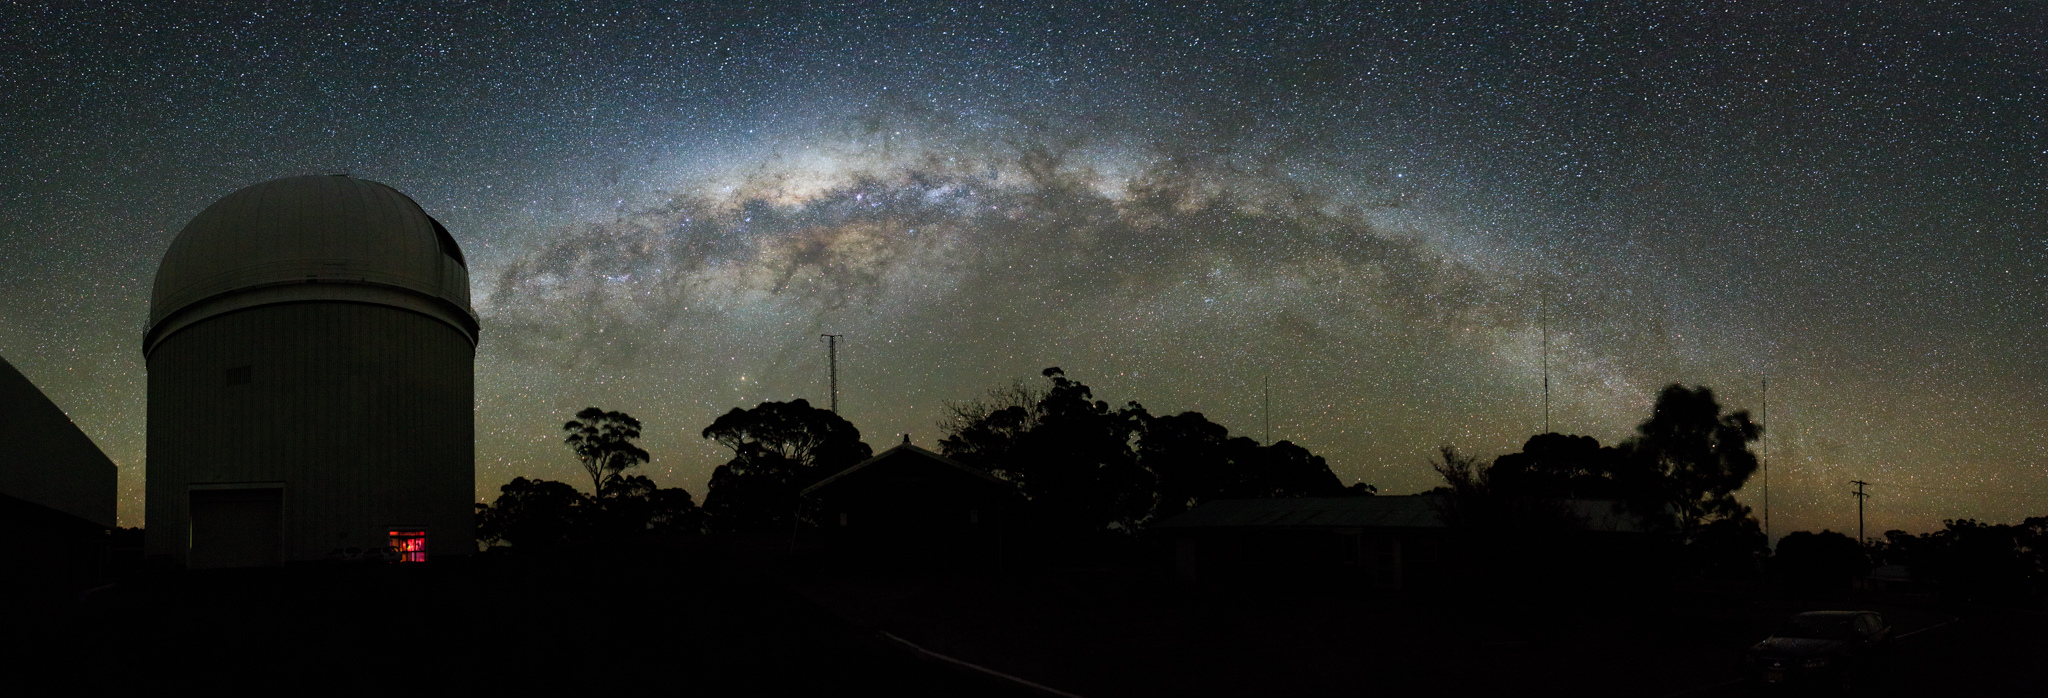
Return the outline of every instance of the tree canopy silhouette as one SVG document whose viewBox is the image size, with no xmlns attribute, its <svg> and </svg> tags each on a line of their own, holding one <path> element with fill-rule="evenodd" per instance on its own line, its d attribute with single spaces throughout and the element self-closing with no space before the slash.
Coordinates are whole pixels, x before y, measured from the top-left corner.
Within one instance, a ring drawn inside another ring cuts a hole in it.
<svg viewBox="0 0 2048 698">
<path fill-rule="evenodd" d="M 644 535 L 692 535 L 702 532 L 703 517 L 691 494 L 682 488 L 659 488 L 646 476 L 628 475 L 609 480 L 600 495 L 586 495 L 566 483 L 520 477 L 501 487 L 501 494 L 492 504 L 476 504 L 477 540 L 488 548 L 501 542 L 522 550 L 551 547 L 573 541 L 616 540 Z"/>
<path fill-rule="evenodd" d="M 1056 527 L 1080 530 L 1099 530 L 1112 525 L 1131 530 L 1151 513 L 1153 476 L 1138 463 L 1129 443 L 1143 415 L 1143 408 L 1134 402 L 1117 411 L 1104 402 L 1094 399 L 1089 387 L 1068 377 L 1057 366 L 1041 372 L 1053 385 L 1041 402 L 1039 423 L 1024 435 L 1010 463 L 1021 471 L 1023 491 Z"/>
<path fill-rule="evenodd" d="M 1848 588 L 1854 576 L 1864 573 L 1871 567 L 1863 548 L 1848 536 L 1825 529 L 1817 533 L 1805 531 L 1793 532 L 1780 539 L 1772 563 L 1773 570 L 1781 582 L 1798 589 Z"/>
<path fill-rule="evenodd" d="M 651 533 L 668 535 L 701 533 L 703 516 L 690 493 L 681 488 L 660 488 L 645 475 L 626 475 L 621 471 L 650 460 L 649 453 L 630 442 L 640 436 L 641 423 L 628 415 L 592 407 L 583 410 L 563 426 L 566 442 L 592 479 L 594 491 L 587 495 L 562 482 L 519 477 L 501 487 L 501 494 L 492 504 L 476 504 L 476 538 L 488 548 L 501 542 L 527 549 L 556 545 L 573 540 L 614 539 Z"/>
<path fill-rule="evenodd" d="M 1649 527 L 1675 527 L 1689 543 L 1700 536 L 1706 524 L 1723 519 L 1747 519 L 1751 512 L 1733 497 L 1757 468 L 1757 459 L 1747 445 L 1761 437 L 1762 428 L 1750 421 L 1746 410 L 1724 414 L 1709 387 L 1672 384 L 1660 391 L 1651 416 L 1637 427 L 1635 436 L 1615 447 L 1602 446 L 1593 437 L 1547 433 L 1527 439 L 1521 452 L 1500 456 L 1489 465 L 1470 457 L 1453 468 L 1437 467 L 1454 494 L 1484 493 L 1493 497 L 1532 501 L 1574 499 L 1603 499 L 1619 501 Z"/>
<path fill-rule="evenodd" d="M 1719 518 L 1702 525 L 1687 547 L 1689 561 L 1695 573 L 1703 577 L 1717 579 L 1753 579 L 1760 571 L 1759 560 L 1770 553 L 1769 540 L 1756 519 L 1746 514 L 1742 516 Z"/>
<path fill-rule="evenodd" d="M 1637 427 L 1637 435 L 1627 443 L 1628 457 L 1636 467 L 1617 476 L 1620 483 L 1633 485 L 1634 480 L 1662 480 L 1666 489 L 1664 500 L 1673 507 L 1679 529 L 1688 542 L 1696 536 L 1702 524 L 1716 518 L 1743 518 L 1750 512 L 1732 496 L 1758 468 L 1758 458 L 1747 446 L 1762 436 L 1762 427 L 1752 422 L 1746 410 L 1725 414 L 1710 389 L 1700 385 L 1690 389 L 1674 383 L 1660 391 L 1651 417 Z"/>
<path fill-rule="evenodd" d="M 1156 417 L 1135 401 L 1113 410 L 1107 402 L 1095 399 L 1091 389 L 1056 366 L 1041 372 L 1051 385 L 1041 391 L 1019 383 L 989 391 L 989 398 L 949 404 L 949 418 L 939 424 L 948 435 L 939 443 L 944 454 L 1015 484 L 1044 522 L 1067 531 L 1097 531 L 1114 526 L 1128 532 L 1148 521 L 1177 514 L 1207 499 L 1342 495 L 1371 493 L 1370 485 L 1344 488 L 1321 457 L 1287 441 L 1264 447 L 1250 438 L 1230 436 L 1226 428 L 1195 412 Z"/>
<path fill-rule="evenodd" d="M 477 504 L 478 539 L 488 547 L 502 541 L 522 549 L 553 546 L 581 537 L 590 520 L 591 506 L 588 498 L 571 486 L 560 482 L 518 477 L 502 487 L 500 496 L 490 505 Z"/>
<path fill-rule="evenodd" d="M 832 411 L 811 406 L 805 399 L 784 402 L 764 402 L 751 409 L 734 408 L 702 431 L 702 436 L 730 449 L 734 456 L 714 471 L 703 507 L 714 530 L 727 533 L 786 531 L 796 510 L 798 493 L 805 487 L 871 457 L 873 453 L 855 426 Z"/>
<path fill-rule="evenodd" d="M 1875 550 L 1887 564 L 1908 565 L 1915 580 L 1937 582 L 1943 594 L 1966 600 L 2006 602 L 2048 592 L 2048 516 L 2030 517 L 2015 525 L 1986 523 L 1970 519 L 1943 520 L 1943 529 L 1916 536 L 1897 530 L 1885 531 L 1884 540 Z"/>
<path fill-rule="evenodd" d="M 1653 483 L 1628 483 L 1626 452 L 1610 446 L 1602 446 L 1594 437 L 1553 433 L 1530 436 L 1520 452 L 1499 456 L 1485 472 L 1490 485 L 1503 491 L 1523 495 L 1545 497 L 1609 499 L 1631 499 L 1630 484 L 1642 487 Z"/>
<path fill-rule="evenodd" d="M 609 482 L 619 477 L 624 470 L 648 461 L 651 455 L 631 442 L 641 436 L 641 422 L 622 412 L 602 410 L 596 407 L 589 407 L 577 413 L 574 420 L 566 422 L 562 428 L 567 433 L 564 442 L 576 455 L 593 484 L 592 492 L 601 496 Z"/>
<path fill-rule="evenodd" d="M 814 407 L 801 398 L 786 402 L 764 402 L 751 409 L 734 408 L 720 417 L 702 431 L 702 436 L 734 451 L 736 457 L 773 454 L 805 468 L 843 467 L 858 463 L 872 455 L 872 449 L 862 441 L 860 433 L 854 425 L 830 410 Z"/>
<path fill-rule="evenodd" d="M 1567 500 L 1579 496 L 1565 487 L 1560 478 L 1546 469 L 1531 471 L 1520 467 L 1506 455 L 1489 464 L 1480 457 L 1461 453 L 1452 446 L 1442 445 L 1430 465 L 1447 483 L 1431 492 L 1443 496 L 1437 505 L 1451 527 L 1494 535 L 1509 533 L 1519 536 L 1534 533 L 1582 529 L 1584 522 Z M 1502 461 L 1510 461 L 1507 467 L 1502 467 Z"/>
<path fill-rule="evenodd" d="M 1185 412 L 1174 416 L 1141 416 L 1137 449 L 1140 462 L 1157 476 L 1156 519 L 1176 515 L 1206 500 L 1314 496 L 1340 496 L 1351 493 L 1369 493 L 1369 488 L 1348 491 L 1330 470 L 1325 460 L 1286 440 L 1265 447 L 1249 437 L 1229 435 L 1227 428 L 1212 422 L 1199 412 Z"/>
</svg>

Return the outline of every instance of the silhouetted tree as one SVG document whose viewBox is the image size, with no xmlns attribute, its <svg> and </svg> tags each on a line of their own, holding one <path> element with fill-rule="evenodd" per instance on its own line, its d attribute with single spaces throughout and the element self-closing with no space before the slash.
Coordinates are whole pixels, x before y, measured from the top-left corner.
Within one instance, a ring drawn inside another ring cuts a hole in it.
<svg viewBox="0 0 2048 698">
<path fill-rule="evenodd" d="M 564 441 L 575 454 L 593 482 L 593 494 L 601 494 L 609 481 L 619 477 L 624 470 L 649 461 L 649 454 L 631 442 L 641 436 L 641 423 L 625 413 L 590 407 L 577 413 L 575 419 L 565 423 L 562 428 L 567 434 Z"/>
<path fill-rule="evenodd" d="M 1140 419 L 1137 452 L 1139 463 L 1156 476 L 1157 504 L 1152 518 L 1169 518 L 1209 499 L 1363 495 L 1375 492 L 1370 485 L 1344 488 L 1322 458 L 1286 440 L 1266 447 L 1247 437 L 1230 437 L 1226 428 L 1209 421 L 1202 413 L 1186 412 L 1178 415 L 1155 417 L 1147 415 Z"/>
<path fill-rule="evenodd" d="M 1490 539 L 1500 539 L 1511 533 L 1516 537 L 1531 533 L 1583 529 L 1584 523 L 1567 500 L 1568 492 L 1547 488 L 1532 488 L 1513 480 L 1505 486 L 1494 478 L 1501 468 L 1478 457 L 1461 453 L 1451 446 L 1443 444 L 1430 464 L 1446 484 L 1429 492 L 1440 496 L 1436 504 L 1450 526 Z"/>
<path fill-rule="evenodd" d="M 1758 461 L 1747 445 L 1761 437 L 1762 427 L 1751 422 L 1745 410 L 1724 415 L 1711 390 L 1700 385 L 1690 389 L 1674 383 L 1660 391 L 1651 417 L 1637 427 L 1637 436 L 1625 444 L 1629 462 L 1615 477 L 1624 490 L 1647 500 L 1656 489 L 1664 490 L 1660 499 L 1672 507 L 1683 539 L 1690 541 L 1706 521 L 1717 518 L 1744 516 L 1745 510 L 1733 497 L 1757 468 Z M 1639 503 L 1639 514 L 1651 513 Z"/>
<path fill-rule="evenodd" d="M 493 504 L 476 504 L 477 539 L 487 548 L 503 541 L 518 549 L 542 548 L 578 540 L 616 540 L 648 534 L 674 535 L 699 533 L 702 529 L 702 514 L 687 491 L 680 488 L 659 488 L 646 476 L 628 475 L 610 479 L 598 496 L 585 495 L 566 483 L 520 477 L 501 487 L 501 494 Z"/>
<path fill-rule="evenodd" d="M 1056 366 L 1042 372 L 1053 384 L 1040 404 L 1039 423 L 1022 437 L 1020 448 L 1022 475 L 1023 491 L 1054 526 L 1076 531 L 1101 530 L 1112 525 L 1129 532 L 1151 512 L 1154 478 L 1138 464 L 1130 442 L 1143 413 L 1142 407 L 1132 402 L 1123 410 L 1112 410 L 1106 402 L 1095 400 L 1088 386 L 1068 378 Z"/>
<path fill-rule="evenodd" d="M 1880 539 L 1873 541 L 1868 545 L 1873 562 L 1890 565 L 1910 566 L 1916 563 L 1922 538 L 1903 531 L 1894 529 L 1885 531 Z"/>
<path fill-rule="evenodd" d="M 799 464 L 778 454 L 751 444 L 743 444 L 735 457 L 723 465 L 718 466 L 709 482 L 704 508 L 709 519 L 708 524 L 712 531 L 725 534 L 787 531 L 792 524 L 790 517 L 797 515 L 798 493 L 807 485 Z"/>
<path fill-rule="evenodd" d="M 520 477 L 501 487 L 501 494 L 492 504 L 476 504 L 477 540 L 487 548 L 501 542 L 525 549 L 554 545 L 573 540 L 617 539 L 650 533 L 673 534 L 700 532 L 703 517 L 688 492 L 680 488 L 660 488 L 647 476 L 622 474 L 625 469 L 649 461 L 650 455 L 630 442 L 640 436 L 641 423 L 627 414 L 590 408 L 577 413 L 577 419 L 564 424 L 565 442 L 576 454 L 595 485 L 589 496 L 564 483 Z"/>
<path fill-rule="evenodd" d="M 986 398 L 948 404 L 949 418 L 939 423 L 946 435 L 939 444 L 946 455 L 1013 483 L 1032 503 L 1032 509 L 1055 528 L 1075 532 L 1118 528 L 1129 532 L 1144 522 L 1175 515 L 1209 499 L 1365 495 L 1377 492 L 1365 482 L 1344 488 L 1322 458 L 1288 441 L 1266 446 L 1246 437 L 1236 437 L 1198 412 L 1156 417 L 1135 401 L 1115 410 L 1093 397 L 1092 390 L 1054 366 L 1041 373 L 1051 384 L 1042 391 L 1020 383 L 992 390 Z"/>
<path fill-rule="evenodd" d="M 1695 572 L 1706 578 L 1719 579 L 1753 579 L 1760 570 L 1759 561 L 1769 553 L 1769 542 L 1759 523 L 1745 508 L 1741 516 L 1720 518 L 1702 525 L 1693 539 L 1686 547 L 1686 554 Z"/>
<path fill-rule="evenodd" d="M 1817 533 L 1802 531 L 1790 533 L 1778 542 L 1776 553 L 1771 559 L 1772 572 L 1783 583 L 1793 588 L 1809 590 L 1847 588 L 1854 577 L 1867 572 L 1870 566 L 1861 546 L 1848 536 L 1825 529 Z"/>
<path fill-rule="evenodd" d="M 1052 384 L 1042 394 L 1013 387 L 1005 399 L 1013 401 L 1036 395 L 1034 404 L 989 404 L 957 411 L 951 433 L 941 440 L 941 450 L 951 458 L 983 469 L 1018 486 L 1040 518 L 1054 528 L 1071 532 L 1099 531 L 1114 526 L 1130 532 L 1152 512 L 1154 477 L 1139 462 L 1131 443 L 1146 414 L 1135 402 L 1115 411 L 1105 402 L 1095 400 L 1089 387 L 1068 377 L 1056 366 L 1041 372 Z"/>
<path fill-rule="evenodd" d="M 979 429 L 997 428 L 1020 433 L 1036 426 L 1041 402 L 1045 396 L 1045 391 L 1031 385 L 1020 378 L 1006 385 L 989 389 L 983 397 L 961 401 L 947 401 L 942 404 L 947 417 L 935 423 L 942 435 L 942 442 Z M 987 437 L 981 436 L 962 441 L 961 445 L 969 447 Z M 992 419 L 995 415 L 1013 408 L 1017 409 L 1006 419 Z"/>
<path fill-rule="evenodd" d="M 1631 494 L 1617 478 L 1626 468 L 1624 453 L 1617 448 L 1602 446 L 1594 437 L 1553 433 L 1534 435 L 1523 444 L 1522 451 L 1497 457 L 1486 473 L 1489 483 L 1503 491 L 1526 496 L 1620 500 L 1630 498 Z"/>
<path fill-rule="evenodd" d="M 1371 485 L 1349 488 L 1342 485 L 1323 458 L 1286 439 L 1264 447 L 1248 438 L 1231 439 L 1232 466 L 1241 476 L 1233 483 L 1235 487 L 1224 492 L 1222 496 L 1261 498 L 1340 496 L 1376 492 Z"/>
<path fill-rule="evenodd" d="M 629 475 L 611 479 L 598 497 L 591 500 L 597 510 L 591 518 L 596 537 L 615 538 L 652 533 L 668 535 L 699 533 L 702 526 L 702 511 L 696 506 L 690 493 L 681 488 L 659 488 L 646 476 Z"/>
<path fill-rule="evenodd" d="M 1631 592 L 1651 588 L 1652 579 L 1665 573 L 1661 547 L 1653 540 L 1589 535 L 1587 516 L 1562 487 L 1535 487 L 1514 480 L 1520 473 L 1442 445 L 1430 465 L 1446 483 L 1432 491 L 1433 503 L 1447 525 L 1444 583 L 1455 589 L 1520 604 L 1534 598 L 1550 600 L 1561 594 Z M 1502 472 L 1511 473 L 1506 485 L 1494 477 Z M 1504 579 L 1515 581 L 1503 589 Z"/>
<path fill-rule="evenodd" d="M 590 518 L 591 503 L 587 497 L 565 483 L 519 477 L 502 486 L 500 495 L 491 505 L 478 505 L 476 520 L 478 540 L 488 546 L 501 541 L 523 549 L 539 548 L 560 544 L 582 536 Z"/>
<path fill-rule="evenodd" d="M 734 408 L 720 417 L 702 431 L 702 436 L 732 450 L 737 458 L 773 454 L 793 462 L 803 469 L 824 469 L 834 472 L 872 457 L 872 449 L 862 441 L 858 428 L 830 410 L 813 407 L 804 398 L 787 402 L 764 402 L 751 409 Z"/>
<path fill-rule="evenodd" d="M 691 494 L 683 488 L 660 488 L 649 492 L 645 498 L 645 530 L 651 533 L 666 535 L 693 535 L 703 532 L 705 513 L 695 502 Z"/>
<path fill-rule="evenodd" d="M 829 410 L 812 407 L 803 398 L 787 402 L 764 402 L 749 410 L 735 408 L 704 429 L 701 435 L 733 451 L 732 459 L 715 469 L 704 504 L 711 528 L 722 533 L 744 533 L 787 531 L 797 507 L 797 493 L 811 484 L 872 457 L 872 449 L 862 441 L 858 430 L 849 422 Z"/>
<path fill-rule="evenodd" d="M 1038 425 L 1034 412 L 1021 407 L 1011 406 L 993 412 L 977 422 L 943 438 L 940 443 L 942 453 L 960 462 L 980 467 L 995 476 L 1018 486 L 1020 490 L 1030 468 L 1024 457 L 1024 439 Z"/>
<path fill-rule="evenodd" d="M 1226 428 L 1209 421 L 1200 413 L 1186 412 L 1179 415 L 1152 417 L 1142 421 L 1138 449 L 1138 461 L 1153 472 L 1157 479 L 1157 502 L 1154 515 L 1159 518 L 1174 516 L 1206 500 L 1225 497 L 1233 489 L 1235 455 L 1241 455 L 1243 448 L 1229 449 L 1239 454 L 1228 453 L 1225 446 L 1232 441 Z"/>
<path fill-rule="evenodd" d="M 1478 457 L 1460 453 L 1452 445 L 1440 445 L 1436 459 L 1430 462 L 1432 469 L 1444 479 L 1445 485 L 1435 489 L 1431 493 L 1461 495 L 1481 494 L 1487 491 L 1489 484 L 1487 475 L 1488 465 Z"/>
<path fill-rule="evenodd" d="M 2048 590 L 2048 517 L 2031 517 L 2016 525 L 1988 524 L 1969 519 L 1944 520 L 1944 529 L 1915 537 L 1902 531 L 1886 531 L 1884 541 L 1874 550 L 1886 563 L 1908 565 L 1917 580 L 1937 582 L 1943 593 L 1965 600 L 2009 601 Z"/>
</svg>

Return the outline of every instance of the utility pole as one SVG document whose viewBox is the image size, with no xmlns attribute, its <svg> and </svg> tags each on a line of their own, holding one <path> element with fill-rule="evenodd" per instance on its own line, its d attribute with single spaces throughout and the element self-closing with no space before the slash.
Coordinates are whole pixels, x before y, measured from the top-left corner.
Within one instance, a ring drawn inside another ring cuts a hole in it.
<svg viewBox="0 0 2048 698">
<path fill-rule="evenodd" d="M 1762 408 L 1760 420 L 1763 431 L 1762 435 L 1764 452 L 1762 462 L 1762 467 L 1764 478 L 1764 528 L 1767 544 L 1770 540 L 1770 486 L 1768 465 L 1769 451 L 1768 447 L 1770 432 L 1768 425 L 1768 376 L 1766 372 L 1762 377 Z"/>
<path fill-rule="evenodd" d="M 837 379 L 837 369 L 836 348 L 837 340 L 844 336 L 836 334 L 822 334 L 821 337 L 826 339 L 828 343 L 829 377 L 830 385 L 830 409 L 836 415 L 839 410 L 838 400 L 839 394 Z"/>
<path fill-rule="evenodd" d="M 1854 494 L 1858 501 L 1858 510 L 1859 528 L 1858 544 L 1860 548 L 1864 543 L 1864 501 L 1870 496 L 1863 491 L 1864 487 L 1871 483 L 1863 481 L 1857 480 L 1850 483 L 1857 486 L 1857 490 Z"/>
</svg>

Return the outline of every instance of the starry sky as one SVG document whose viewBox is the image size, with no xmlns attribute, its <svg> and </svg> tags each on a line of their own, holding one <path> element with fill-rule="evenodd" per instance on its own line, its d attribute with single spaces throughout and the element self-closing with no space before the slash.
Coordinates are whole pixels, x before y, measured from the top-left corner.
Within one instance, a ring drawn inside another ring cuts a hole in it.
<svg viewBox="0 0 2048 698">
<path fill-rule="evenodd" d="M 1922 532 L 1958 516 L 2005 522 L 2048 513 L 2048 233 L 2042 210 L 2048 93 L 2048 9 L 2017 4 L 1732 2 L 1592 4 L 1553 2 L 1290 3 L 586 2 L 548 10 L 517 3 L 10 3 L 0 11 L 0 350 L 120 464 L 122 524 L 142 520 L 146 375 L 139 347 L 156 263 L 184 223 L 215 199 L 248 184 L 302 173 L 347 172 L 404 190 L 450 229 L 468 253 L 483 337 L 476 362 L 479 496 L 516 476 L 580 478 L 558 425 L 588 404 L 629 412 L 647 423 L 648 476 L 699 494 L 722 453 L 696 434 L 726 409 L 800 397 L 827 403 L 825 333 L 840 334 L 841 406 L 872 444 L 936 443 L 943 405 L 1058 365 L 1113 404 L 1135 399 L 1157 414 L 1194 410 L 1253 438 L 1270 431 L 1327 457 L 1338 477 L 1408 494 L 1436 485 L 1425 460 L 1439 443 L 1487 456 L 1510 452 L 1543 427 L 1546 326 L 1550 427 L 1616 442 L 1647 416 L 1654 391 L 1671 382 L 1711 386 L 1730 409 L 1768 410 L 1772 530 L 1855 530 L 1850 479 L 1870 480 L 1869 529 Z M 1761 511 L 1761 475 L 1740 497 Z"/>
</svg>

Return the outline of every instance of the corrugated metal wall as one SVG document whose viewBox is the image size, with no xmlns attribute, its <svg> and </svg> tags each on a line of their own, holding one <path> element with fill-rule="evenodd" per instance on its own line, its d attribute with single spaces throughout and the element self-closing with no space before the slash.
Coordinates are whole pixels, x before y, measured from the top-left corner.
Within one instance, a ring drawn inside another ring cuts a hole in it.
<svg viewBox="0 0 2048 698">
<path fill-rule="evenodd" d="M 456 328 L 420 314 L 378 305 L 331 302 L 307 302 L 254 307 L 201 321 L 166 338 L 148 358 L 149 390 L 146 529 L 148 553 L 184 557 L 188 542 L 188 488 L 194 483 L 285 482 L 285 559 L 317 560 L 337 547 L 382 545 L 386 526 L 427 527 L 431 554 L 473 552 L 472 504 L 474 497 L 473 345 Z"/>
</svg>

